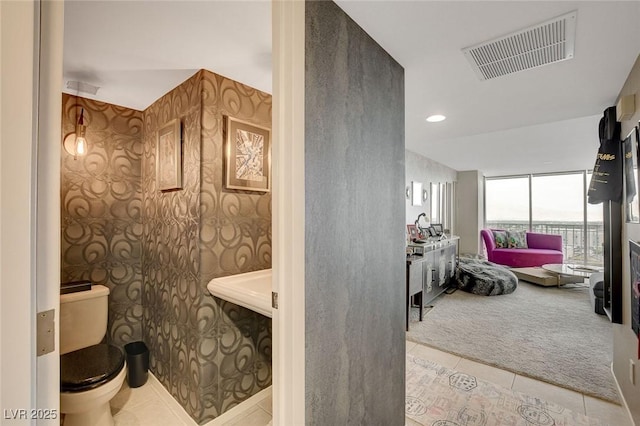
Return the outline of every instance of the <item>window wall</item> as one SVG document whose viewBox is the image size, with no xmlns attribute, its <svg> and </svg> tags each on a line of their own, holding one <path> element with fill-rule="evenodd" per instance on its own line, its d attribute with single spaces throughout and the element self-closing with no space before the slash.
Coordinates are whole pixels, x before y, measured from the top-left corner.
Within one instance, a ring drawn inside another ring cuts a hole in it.
<svg viewBox="0 0 640 426">
<path fill-rule="evenodd" d="M 603 264 L 603 228 L 602 205 L 588 205 L 587 200 L 587 189 L 591 176 L 591 172 L 580 171 L 565 173 L 514 176 L 490 178 L 485 178 L 485 227 L 512 230 L 529 230 L 535 232 L 558 234 L 563 236 L 563 249 L 566 262 L 599 265 Z"/>
<path fill-rule="evenodd" d="M 515 176 L 515 177 L 495 179 L 491 178 L 485 178 L 485 218 L 487 226 L 499 223 L 503 225 L 500 229 L 514 230 L 530 228 L 530 203 L 529 188 L 530 184 L 528 176 Z"/>
</svg>

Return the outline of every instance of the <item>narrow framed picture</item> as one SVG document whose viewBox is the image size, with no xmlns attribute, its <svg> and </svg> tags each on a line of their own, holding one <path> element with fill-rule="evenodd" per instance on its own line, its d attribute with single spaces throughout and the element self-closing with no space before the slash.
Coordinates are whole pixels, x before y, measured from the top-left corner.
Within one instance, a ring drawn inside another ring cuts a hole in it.
<svg viewBox="0 0 640 426">
<path fill-rule="evenodd" d="M 626 222 L 633 223 L 640 223 L 640 196 L 638 188 L 640 182 L 638 170 L 638 157 L 640 150 L 639 139 L 640 135 L 637 127 L 634 127 L 628 135 L 623 141 L 624 163 L 624 181 L 626 209 Z"/>
<path fill-rule="evenodd" d="M 630 300 L 631 304 L 630 308 L 631 314 L 631 326 L 635 335 L 640 337 L 640 245 L 636 242 L 630 239 L 629 241 L 630 264 L 629 262 L 630 284 L 631 289 L 630 294 Z M 639 348 L 639 359 L 640 357 L 640 346 Z"/>
<path fill-rule="evenodd" d="M 248 191 L 269 192 L 271 185 L 271 150 L 270 129 L 230 117 L 225 115 L 225 184 L 225 188 Z"/>
<path fill-rule="evenodd" d="M 158 130 L 157 146 L 156 169 L 158 190 L 162 191 L 182 189 L 182 166 L 181 123 L 179 119 L 173 119 Z"/>
</svg>

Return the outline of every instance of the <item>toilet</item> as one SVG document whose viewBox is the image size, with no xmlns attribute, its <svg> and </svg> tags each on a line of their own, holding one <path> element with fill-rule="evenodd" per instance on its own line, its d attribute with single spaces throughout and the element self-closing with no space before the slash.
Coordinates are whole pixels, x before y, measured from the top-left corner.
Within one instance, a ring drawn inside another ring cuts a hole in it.
<svg viewBox="0 0 640 426">
<path fill-rule="evenodd" d="M 107 324 L 109 288 L 101 285 L 94 285 L 88 290 L 60 295 L 60 379 L 61 383 L 60 400 L 60 412 L 65 414 L 63 426 L 114 426 L 109 402 L 120 389 L 126 376 L 125 359 L 121 350 L 114 346 L 100 343 L 106 334 Z"/>
</svg>

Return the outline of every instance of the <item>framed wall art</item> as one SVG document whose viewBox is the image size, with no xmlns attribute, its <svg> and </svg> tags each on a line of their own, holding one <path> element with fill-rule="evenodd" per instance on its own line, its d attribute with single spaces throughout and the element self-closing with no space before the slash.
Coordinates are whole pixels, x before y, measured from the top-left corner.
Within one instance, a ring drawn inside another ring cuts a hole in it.
<svg viewBox="0 0 640 426">
<path fill-rule="evenodd" d="M 158 130 L 156 161 L 157 184 L 160 191 L 174 190 L 182 188 L 182 155 L 181 132 L 181 123 L 179 119 L 173 119 Z"/>
<path fill-rule="evenodd" d="M 638 139 L 638 127 L 634 127 L 627 137 L 623 140 L 624 158 L 624 179 L 626 214 L 626 222 L 635 223 L 640 223 L 640 195 L 638 189 L 639 182 L 638 163 L 639 142 Z"/>
<path fill-rule="evenodd" d="M 225 158 L 225 188 L 248 191 L 269 192 L 271 185 L 271 150 L 270 129 L 226 116 L 225 121 L 225 130 L 226 134 L 224 146 Z"/>
<path fill-rule="evenodd" d="M 438 223 L 441 221 L 440 211 L 441 213 L 440 204 L 440 199 L 441 195 L 440 190 L 440 184 L 431 182 L 430 187 L 430 195 L 431 199 L 430 208 L 431 221 Z"/>
<path fill-rule="evenodd" d="M 422 204 L 422 184 L 423 183 L 419 182 L 412 181 L 412 205 L 415 206 L 421 206 Z"/>
<path fill-rule="evenodd" d="M 640 245 L 636 242 L 632 240 L 629 240 L 629 247 L 630 259 L 629 268 L 631 293 L 630 291 L 631 310 L 631 326 L 635 335 L 640 337 Z M 639 359 L 640 357 L 640 345 L 639 347 Z"/>
<path fill-rule="evenodd" d="M 418 229 L 415 224 L 407 224 L 407 228 L 409 239 L 411 242 L 415 239 L 419 239 L 420 235 Z"/>
</svg>

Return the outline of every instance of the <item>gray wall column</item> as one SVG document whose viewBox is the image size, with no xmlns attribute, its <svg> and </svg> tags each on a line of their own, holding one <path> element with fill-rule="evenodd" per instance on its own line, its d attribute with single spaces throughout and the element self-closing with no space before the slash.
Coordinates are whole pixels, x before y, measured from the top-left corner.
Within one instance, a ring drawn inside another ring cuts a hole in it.
<svg viewBox="0 0 640 426">
<path fill-rule="evenodd" d="M 404 69 L 334 3 L 323 2 L 306 2 L 305 144 L 306 356 L 306 425 L 404 425 L 405 365 L 404 300 L 405 296 L 404 105 Z"/>
<path fill-rule="evenodd" d="M 480 231 L 484 225 L 484 177 L 482 173 L 478 171 L 465 171 L 458 172 L 457 185 L 457 205 L 456 209 L 457 213 L 457 224 L 456 228 L 457 232 L 460 237 L 460 244 L 459 249 L 461 254 L 482 254 L 484 246 L 480 239 Z"/>
</svg>

